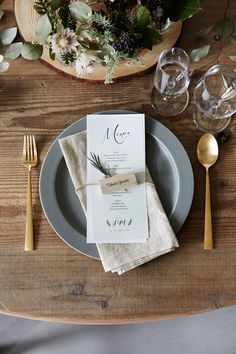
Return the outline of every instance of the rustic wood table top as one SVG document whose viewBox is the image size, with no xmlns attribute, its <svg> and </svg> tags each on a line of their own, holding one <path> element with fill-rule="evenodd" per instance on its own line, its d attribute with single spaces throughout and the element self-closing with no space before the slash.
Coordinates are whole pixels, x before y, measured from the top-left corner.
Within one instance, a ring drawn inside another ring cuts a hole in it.
<svg viewBox="0 0 236 354">
<path fill-rule="evenodd" d="M 10 69 L 0 76 L 0 198 L 0 312 L 8 314 L 46 320 L 80 323 L 117 323 L 145 321 L 189 314 L 216 309 L 236 303 L 236 204 L 235 200 L 236 184 L 236 127 L 233 119 L 230 128 L 230 141 L 220 144 L 220 155 L 217 163 L 211 171 L 213 228 L 215 244 L 215 249 L 211 252 L 204 251 L 202 247 L 203 239 L 205 171 L 197 162 L 196 153 L 197 142 L 202 134 L 195 126 L 192 118 L 194 106 L 192 98 L 186 111 L 176 118 L 159 117 L 150 105 L 150 93 L 153 86 L 153 73 L 109 86 L 84 84 L 61 75 L 39 61 L 29 62 L 21 58 L 11 63 Z M 186 149 L 191 160 L 195 177 L 195 191 L 192 207 L 188 217 L 178 236 L 180 248 L 174 252 L 154 260 L 121 276 L 105 273 L 99 261 L 91 259 L 78 253 L 66 245 L 54 232 L 49 225 L 40 204 L 38 186 L 41 164 L 48 149 L 58 134 L 73 122 L 86 114 L 109 109 L 126 109 L 144 113 L 158 120 L 168 127 L 179 139 Z M 32 171 L 34 221 L 36 250 L 32 252 L 24 252 L 24 239 L 27 172 L 21 163 L 23 134 L 35 133 L 40 159 L 39 166 Z M 227 2 L 219 0 L 207 0 L 205 5 L 205 9 L 184 24 L 181 36 L 177 45 L 189 51 L 199 44 L 194 35 L 204 25 L 212 23 L 222 16 Z M 1 29 L 15 24 L 12 0 L 3 0 L 0 7 L 6 11 L 5 17 L 1 22 Z M 218 56 L 218 62 L 234 65 L 225 54 L 235 55 L 236 45 L 227 40 L 222 43 L 223 49 Z M 217 42 L 208 58 L 192 67 L 216 63 L 217 47 Z M 236 21 L 236 5 L 232 0 L 228 15 Z M 190 94 L 197 80 L 193 78 L 190 89 Z"/>
</svg>

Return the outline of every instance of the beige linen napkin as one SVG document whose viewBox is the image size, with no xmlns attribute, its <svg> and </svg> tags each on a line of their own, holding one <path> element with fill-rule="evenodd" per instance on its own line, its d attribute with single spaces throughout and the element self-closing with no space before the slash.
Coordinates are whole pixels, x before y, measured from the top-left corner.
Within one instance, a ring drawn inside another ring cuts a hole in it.
<svg viewBox="0 0 236 354">
<path fill-rule="evenodd" d="M 173 250 L 179 246 L 177 240 L 164 211 L 148 170 L 146 172 L 146 180 L 147 202 L 149 226 L 149 237 L 146 243 L 108 244 L 97 244 L 98 251 L 105 271 L 117 272 L 119 275 L 125 272 Z M 87 189 L 86 185 L 87 181 L 87 161 L 86 132 L 81 132 L 59 140 L 60 145 L 71 177 L 77 194 L 86 214 L 86 207 Z"/>
</svg>

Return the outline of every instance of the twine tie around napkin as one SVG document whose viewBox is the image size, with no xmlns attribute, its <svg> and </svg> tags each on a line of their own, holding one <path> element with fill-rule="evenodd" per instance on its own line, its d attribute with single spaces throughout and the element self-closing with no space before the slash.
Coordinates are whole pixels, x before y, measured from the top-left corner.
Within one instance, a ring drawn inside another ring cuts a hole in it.
<svg viewBox="0 0 236 354">
<path fill-rule="evenodd" d="M 119 275 L 145 263 L 157 257 L 174 250 L 179 246 L 175 235 L 170 224 L 163 208 L 149 172 L 150 171 L 146 170 L 146 182 L 147 204 L 149 228 L 149 237 L 145 243 L 101 244 L 97 244 L 98 251 L 105 271 L 117 272 Z M 87 188 L 80 188 L 87 184 L 87 137 L 86 132 L 82 132 L 63 138 L 59 140 L 60 146 L 68 169 L 77 194 L 83 207 L 85 214 L 87 206 Z"/>
</svg>

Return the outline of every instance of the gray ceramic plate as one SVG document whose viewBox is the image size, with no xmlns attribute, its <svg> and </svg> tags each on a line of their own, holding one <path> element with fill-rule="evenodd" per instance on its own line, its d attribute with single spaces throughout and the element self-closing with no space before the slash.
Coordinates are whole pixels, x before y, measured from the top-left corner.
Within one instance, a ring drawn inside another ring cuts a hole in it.
<svg viewBox="0 0 236 354">
<path fill-rule="evenodd" d="M 84 117 L 70 126 L 61 133 L 51 146 L 44 160 L 41 171 L 40 178 L 40 197 L 43 209 L 48 221 L 54 230 L 60 237 L 63 241 L 76 250 L 88 256 L 99 259 L 96 244 L 86 244 L 86 218 L 79 200 L 76 194 L 65 163 L 61 150 L 59 146 L 58 139 L 81 131 L 86 130 L 86 118 Z M 189 212 L 191 205 L 193 196 L 194 184 L 193 173 L 190 161 L 186 152 L 182 145 L 173 133 L 160 123 L 146 116 L 146 162 L 155 184 L 164 208 L 167 214 L 174 231 L 178 232 L 185 220 Z M 99 113 L 106 114 L 134 113 L 135 112 L 121 111 L 107 111 Z"/>
</svg>

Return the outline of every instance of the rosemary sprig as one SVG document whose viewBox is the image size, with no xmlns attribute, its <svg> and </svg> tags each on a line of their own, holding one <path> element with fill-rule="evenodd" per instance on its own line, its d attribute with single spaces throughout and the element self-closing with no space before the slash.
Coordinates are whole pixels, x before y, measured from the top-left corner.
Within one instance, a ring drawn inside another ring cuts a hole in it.
<svg viewBox="0 0 236 354">
<path fill-rule="evenodd" d="M 87 159 L 91 162 L 92 166 L 99 170 L 100 172 L 104 174 L 105 178 L 112 177 L 112 174 L 109 168 L 105 168 L 102 164 L 100 160 L 99 155 L 97 155 L 94 153 L 90 152 L 90 157 L 87 157 Z"/>
<path fill-rule="evenodd" d="M 102 164 L 100 160 L 99 155 L 97 155 L 94 153 L 90 152 L 90 156 L 92 157 L 87 157 L 87 159 L 91 162 L 92 166 L 93 166 L 101 172 L 102 172 L 106 179 L 113 176 L 110 169 L 109 168 L 105 168 Z M 128 190 L 126 189 L 123 190 L 126 192 L 128 192 Z"/>
</svg>

